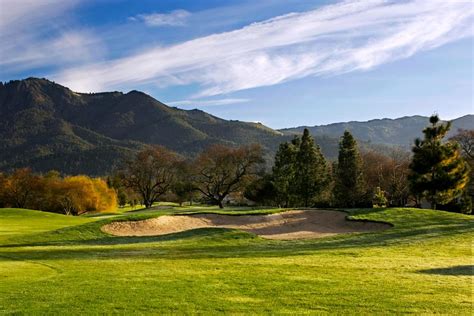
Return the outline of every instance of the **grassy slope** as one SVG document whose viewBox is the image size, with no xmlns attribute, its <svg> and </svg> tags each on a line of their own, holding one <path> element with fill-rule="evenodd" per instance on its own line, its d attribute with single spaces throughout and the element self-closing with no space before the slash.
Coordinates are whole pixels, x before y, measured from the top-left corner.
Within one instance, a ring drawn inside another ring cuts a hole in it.
<svg viewBox="0 0 474 316">
<path fill-rule="evenodd" d="M 357 218 L 387 221 L 395 225 L 392 229 L 376 233 L 348 235 L 322 239 L 301 241 L 268 241 L 243 232 L 221 229 L 203 229 L 161 237 L 110 237 L 100 232 L 100 226 L 113 219 L 74 218 L 22 210 L 0 209 L 0 312 L 41 313 L 97 313 L 102 312 L 165 313 L 202 312 L 313 313 L 324 312 L 352 314 L 393 312 L 470 314 L 473 302 L 472 293 L 472 258 L 473 222 L 468 216 L 437 211 L 405 209 L 365 210 L 350 211 Z M 172 211 L 160 210 L 152 214 L 133 215 L 134 219 Z"/>
</svg>

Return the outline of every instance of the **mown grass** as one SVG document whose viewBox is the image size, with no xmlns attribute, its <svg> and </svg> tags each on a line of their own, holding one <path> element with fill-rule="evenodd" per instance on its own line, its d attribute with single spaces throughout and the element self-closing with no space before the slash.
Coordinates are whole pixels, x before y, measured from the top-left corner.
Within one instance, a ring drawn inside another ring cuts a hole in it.
<svg viewBox="0 0 474 316">
<path fill-rule="evenodd" d="M 170 208 L 141 212 L 129 212 L 113 218 L 70 217 L 24 210 L 0 209 L 0 311 L 4 313 L 53 314 L 93 314 L 102 313 L 151 314 L 188 313 L 317 314 L 321 313 L 342 314 L 433 313 L 470 315 L 473 307 L 473 280 L 472 243 L 474 235 L 474 224 L 470 216 L 439 211 L 408 209 L 363 209 L 350 211 L 352 218 L 390 222 L 393 228 L 377 233 L 352 234 L 320 239 L 292 241 L 276 241 L 266 240 L 244 232 L 224 229 L 201 229 L 159 237 L 111 237 L 99 231 L 102 225 L 114 220 L 140 219 L 167 214 L 189 212 L 222 212 L 214 208 Z M 234 208 L 223 211 L 230 214 L 267 213 L 282 211 L 278 209 L 259 210 Z"/>
</svg>

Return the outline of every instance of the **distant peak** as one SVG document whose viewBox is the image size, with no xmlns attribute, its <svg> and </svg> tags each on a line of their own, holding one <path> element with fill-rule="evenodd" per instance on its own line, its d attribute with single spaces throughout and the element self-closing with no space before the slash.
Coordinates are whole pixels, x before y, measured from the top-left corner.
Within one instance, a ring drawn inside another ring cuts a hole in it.
<svg viewBox="0 0 474 316">
<path fill-rule="evenodd" d="M 132 90 L 127 93 L 127 94 L 134 95 L 132 94 L 143 95 L 149 96 L 147 94 L 141 91 L 136 90 Z"/>
<path fill-rule="evenodd" d="M 55 83 L 45 78 L 31 77 L 27 77 L 29 78 L 24 79 L 24 81 L 37 81 L 44 82 Z"/>
<path fill-rule="evenodd" d="M 18 80 L 12 80 L 6 83 L 7 87 L 9 85 L 18 85 L 27 87 L 34 86 L 56 86 L 60 87 L 64 89 L 69 89 L 53 81 L 46 79 L 47 78 L 27 77 L 29 78 Z"/>
</svg>

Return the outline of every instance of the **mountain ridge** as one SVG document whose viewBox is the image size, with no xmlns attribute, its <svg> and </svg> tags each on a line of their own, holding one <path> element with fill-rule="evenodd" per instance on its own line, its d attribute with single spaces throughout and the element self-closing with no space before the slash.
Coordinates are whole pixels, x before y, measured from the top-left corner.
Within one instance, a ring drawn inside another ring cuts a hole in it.
<svg viewBox="0 0 474 316">
<path fill-rule="evenodd" d="M 287 135 L 292 135 L 300 133 L 306 128 L 314 135 L 325 135 L 335 137 L 342 134 L 345 130 L 349 130 L 358 140 L 381 144 L 399 146 L 407 148 L 411 146 L 415 137 L 422 137 L 422 129 L 428 124 L 429 116 L 414 115 L 412 116 L 405 116 L 393 119 L 388 118 L 374 119 L 366 121 L 352 121 L 310 126 L 302 126 L 291 128 L 278 129 L 283 133 Z M 474 115 L 468 114 L 452 120 L 451 119 L 452 126 L 450 131 L 448 137 L 456 133 L 458 129 L 470 129 L 474 128 Z"/>
<path fill-rule="evenodd" d="M 304 127 L 289 129 L 275 130 L 260 123 L 243 122 L 236 120 L 225 120 L 198 109 L 186 110 L 168 106 L 145 93 L 135 90 L 125 93 L 117 91 L 94 93 L 78 93 L 49 80 L 30 77 L 23 80 L 15 80 L 5 83 L 0 82 L 0 170 L 4 171 L 27 166 L 41 172 L 53 169 L 69 174 L 85 173 L 91 175 L 102 175 L 111 171 L 119 165 L 121 161 L 130 157 L 139 150 L 150 145 L 162 145 L 183 155 L 192 157 L 210 145 L 217 143 L 232 146 L 238 146 L 257 142 L 263 146 L 267 161 L 271 161 L 275 151 L 281 142 L 291 140 Z M 328 124 L 337 127 L 324 133 L 316 127 L 309 128 L 327 158 L 334 159 L 337 155 L 339 137 L 352 122 Z M 358 138 L 362 150 L 372 149 L 385 152 L 398 144 L 386 137 L 379 142 L 357 136 L 357 129 L 354 134 Z M 428 118 L 420 116 L 404 117 L 417 121 L 404 137 L 407 143 L 411 143 L 428 122 Z M 355 124 L 362 126 L 391 119 L 379 119 Z M 471 124 L 472 117 L 468 116 L 464 125 Z M 407 130 L 403 126 L 397 130 Z M 379 133 L 373 129 L 371 133 Z"/>
<path fill-rule="evenodd" d="M 78 93 L 46 79 L 29 78 L 24 80 L 16 80 L 0 85 L 0 170 L 29 166 L 40 171 L 55 169 L 69 173 L 82 173 L 99 174 L 108 172 L 117 166 L 118 162 L 128 157 L 134 152 L 148 145 L 162 145 L 185 155 L 194 155 L 209 145 L 217 143 L 234 146 L 257 142 L 262 143 L 267 153 L 272 151 L 282 137 L 281 133 L 259 124 L 224 120 L 200 110 L 185 110 L 169 107 L 145 93 L 134 90 L 127 93 L 118 92 L 94 93 Z"/>
</svg>

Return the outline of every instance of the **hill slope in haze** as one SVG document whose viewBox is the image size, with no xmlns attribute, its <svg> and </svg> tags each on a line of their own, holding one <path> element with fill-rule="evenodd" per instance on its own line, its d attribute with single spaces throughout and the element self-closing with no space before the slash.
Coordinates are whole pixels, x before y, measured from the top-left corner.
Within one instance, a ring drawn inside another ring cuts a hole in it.
<svg viewBox="0 0 474 316">
<path fill-rule="evenodd" d="M 339 137 L 345 130 L 349 130 L 359 141 L 363 141 L 380 144 L 400 146 L 408 148 L 413 144 L 413 140 L 417 137 L 422 137 L 422 131 L 429 121 L 429 117 L 419 116 L 412 116 L 395 119 L 378 119 L 365 122 L 352 122 L 338 123 L 309 127 L 305 126 L 279 130 L 286 135 L 298 134 L 302 132 L 304 128 L 308 128 L 313 135 L 326 135 L 330 137 Z M 451 121 L 452 126 L 448 136 L 454 135 L 458 129 L 474 129 L 474 115 L 467 115 Z"/>
</svg>

